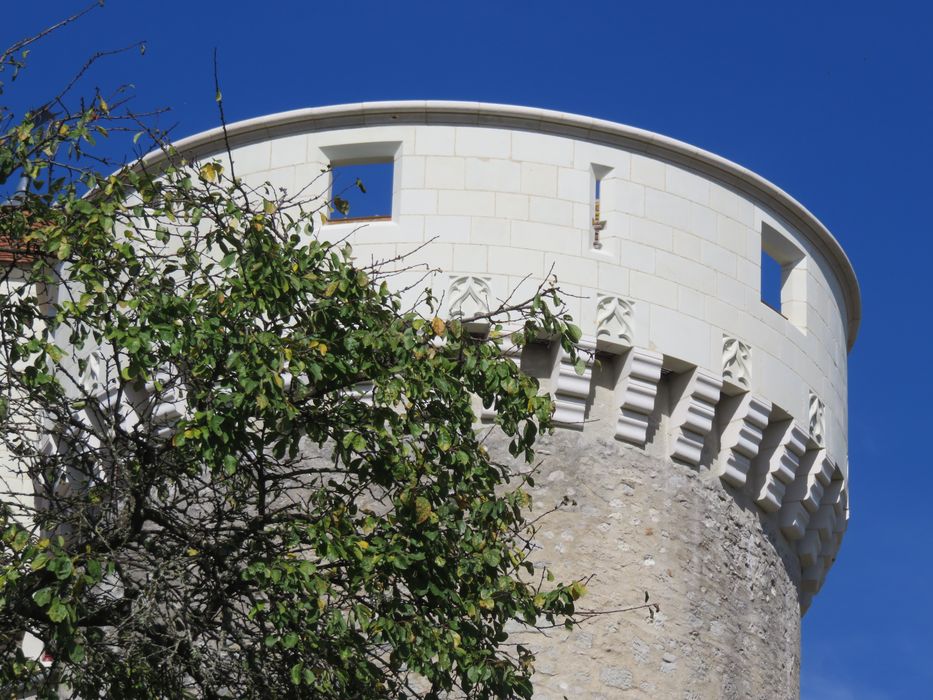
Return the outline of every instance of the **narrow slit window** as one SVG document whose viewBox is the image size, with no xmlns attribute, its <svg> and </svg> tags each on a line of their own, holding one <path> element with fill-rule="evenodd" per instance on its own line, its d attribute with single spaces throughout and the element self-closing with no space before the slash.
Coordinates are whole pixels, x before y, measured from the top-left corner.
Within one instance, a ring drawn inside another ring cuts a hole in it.
<svg viewBox="0 0 933 700">
<path fill-rule="evenodd" d="M 394 164 L 391 159 L 372 162 L 340 164 L 332 163 L 331 207 L 330 220 L 335 223 L 350 221 L 370 221 L 387 220 L 391 218 L 392 210 Z"/>
<path fill-rule="evenodd" d="M 761 301 L 780 313 L 782 308 L 783 265 L 764 250 L 761 250 Z"/>
<path fill-rule="evenodd" d="M 607 223 L 603 218 L 604 205 L 603 198 L 603 179 L 608 173 L 610 169 L 602 166 L 592 165 L 593 181 L 593 204 L 592 209 L 593 217 L 591 223 L 592 248 L 598 250 L 602 248 L 604 243 L 602 236 Z"/>
</svg>

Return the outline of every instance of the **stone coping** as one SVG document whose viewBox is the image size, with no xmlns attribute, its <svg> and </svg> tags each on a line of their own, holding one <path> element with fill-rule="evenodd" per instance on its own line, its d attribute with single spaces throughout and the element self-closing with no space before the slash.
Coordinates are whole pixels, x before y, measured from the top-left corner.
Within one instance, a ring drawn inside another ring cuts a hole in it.
<svg viewBox="0 0 933 700">
<path fill-rule="evenodd" d="M 227 125 L 226 133 L 232 147 L 298 133 L 376 126 L 422 124 L 477 126 L 526 130 L 624 148 L 686 167 L 719 181 L 763 203 L 784 218 L 821 252 L 832 268 L 843 292 L 846 308 L 847 346 L 850 351 L 856 339 L 861 319 L 860 289 L 853 266 L 838 241 L 809 210 L 779 187 L 744 167 L 710 152 L 672 138 L 624 124 L 558 111 L 493 103 L 428 100 L 369 102 L 293 110 L 240 121 Z M 219 127 L 180 140 L 173 145 L 179 152 L 195 158 L 218 152 L 223 147 L 224 129 Z M 145 164 L 155 164 L 166 158 L 164 153 L 156 151 L 143 158 Z"/>
</svg>

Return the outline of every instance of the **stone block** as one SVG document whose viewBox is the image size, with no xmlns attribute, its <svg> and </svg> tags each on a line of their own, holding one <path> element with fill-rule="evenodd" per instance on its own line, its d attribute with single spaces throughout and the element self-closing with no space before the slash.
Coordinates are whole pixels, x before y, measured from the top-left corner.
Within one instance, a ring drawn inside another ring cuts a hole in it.
<svg viewBox="0 0 933 700">
<path fill-rule="evenodd" d="M 673 165 L 666 165 L 665 170 L 665 189 L 669 192 L 683 198 L 705 205 L 709 204 L 710 194 L 710 183 L 708 179 Z"/>
<path fill-rule="evenodd" d="M 465 185 L 467 189 L 493 191 L 497 193 L 517 193 L 521 191 L 521 164 L 509 160 L 497 159 L 467 158 L 466 162 L 465 177 Z M 508 218 L 527 218 L 526 214 L 521 216 Z M 497 208 L 496 216 L 504 216 L 499 213 Z"/>
<path fill-rule="evenodd" d="M 574 144 L 572 140 L 524 131 L 514 131 L 512 135 L 512 159 L 516 161 L 527 161 L 568 166 L 573 165 Z"/>
<path fill-rule="evenodd" d="M 557 167 L 553 165 L 524 162 L 521 165 L 522 189 L 523 193 L 545 197 L 556 197 L 557 191 Z"/>
<path fill-rule="evenodd" d="M 506 130 L 474 127 L 457 127 L 455 153 L 459 156 L 508 159 L 511 155 L 511 132 Z"/>
<path fill-rule="evenodd" d="M 442 190 L 437 193 L 438 200 L 437 213 L 442 214 L 474 216 L 493 216 L 495 212 L 495 195 L 491 192 L 465 191 Z"/>
<path fill-rule="evenodd" d="M 462 190 L 465 186 L 465 162 L 463 158 L 433 156 L 425 158 L 425 167 L 424 176 L 426 189 L 447 189 Z"/>
</svg>

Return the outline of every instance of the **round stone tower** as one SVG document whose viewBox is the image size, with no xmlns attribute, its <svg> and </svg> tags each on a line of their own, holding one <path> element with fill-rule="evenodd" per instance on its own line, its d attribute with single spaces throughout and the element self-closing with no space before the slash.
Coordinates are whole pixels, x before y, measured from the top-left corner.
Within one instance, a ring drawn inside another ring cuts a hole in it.
<svg viewBox="0 0 933 700">
<path fill-rule="evenodd" d="M 837 554 L 847 522 L 847 351 L 855 340 L 860 318 L 859 288 L 851 265 L 837 241 L 807 209 L 774 185 L 734 163 L 684 143 L 631 127 L 559 112 L 489 104 L 429 101 L 356 104 L 283 113 L 229 125 L 236 176 L 296 192 L 305 187 L 350 201 L 349 218 L 331 218 L 324 230 L 328 240 L 347 238 L 361 263 L 407 257 L 398 288 L 432 286 L 448 317 L 490 307 L 555 275 L 591 353 L 581 376 L 557 347 L 535 344 L 514 359 L 555 396 L 558 430 L 541 442 L 536 508 L 546 510 L 569 495 L 570 504 L 545 518 L 538 534 L 539 554 L 565 580 L 591 575 L 583 608 L 605 611 L 573 631 L 527 638 L 538 651 L 536 689 L 541 698 L 793 698 L 799 695 L 800 615 L 810 606 Z M 224 139 L 217 130 L 180 141 L 178 149 L 198 157 L 223 157 Z M 646 590 L 660 611 L 608 612 L 643 602 Z M 367 186 L 366 194 L 349 195 L 358 170 Z"/>
</svg>

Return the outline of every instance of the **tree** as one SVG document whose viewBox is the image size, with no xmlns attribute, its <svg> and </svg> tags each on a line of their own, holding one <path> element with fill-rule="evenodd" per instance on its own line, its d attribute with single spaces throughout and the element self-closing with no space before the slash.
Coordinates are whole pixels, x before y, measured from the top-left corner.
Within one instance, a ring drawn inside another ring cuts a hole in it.
<svg viewBox="0 0 933 700">
<path fill-rule="evenodd" d="M 348 246 L 326 240 L 309 201 L 268 187 L 250 189 L 220 162 L 189 163 L 113 97 L 95 95 L 83 108 L 69 110 L 63 97 L 18 119 L 8 108 L 0 111 L 0 184 L 25 173 L 30 185 L 0 209 L 0 253 L 5 254 L 0 293 L 0 458 L 8 472 L 0 519 L 0 685 L 7 693 L 26 690 L 54 698 L 63 686 L 79 697 L 530 697 L 533 655 L 507 643 L 507 624 L 554 625 L 570 620 L 582 583 L 555 584 L 530 560 L 533 529 L 526 519 L 532 470 L 519 474 L 489 456 L 472 409 L 476 398 L 497 410 L 496 428 L 511 436 L 510 452 L 532 462 L 536 435 L 548 429 L 553 403 L 503 352 L 502 344 L 554 339 L 572 353 L 579 337 L 552 286 L 474 319 L 440 319 L 429 291 L 410 309 L 389 284 L 402 259 L 379 266 L 357 265 Z M 110 174 L 95 159 L 95 140 L 130 129 L 163 151 L 157 168 L 139 160 Z M 46 662 L 27 657 L 21 649 L 24 631 L 45 643 Z M 27 41 L 0 57 L 0 72 L 20 69 Z M 486 338 L 466 331 L 481 322 L 492 329 Z"/>
</svg>

